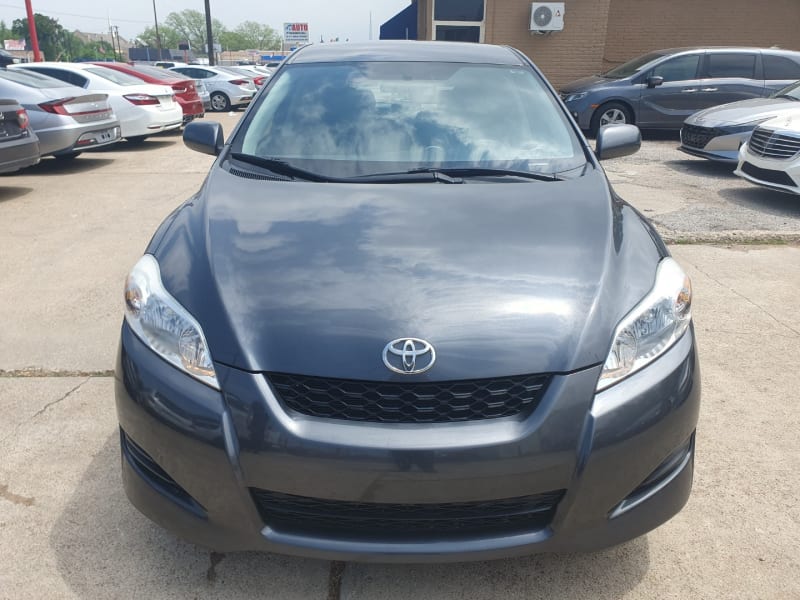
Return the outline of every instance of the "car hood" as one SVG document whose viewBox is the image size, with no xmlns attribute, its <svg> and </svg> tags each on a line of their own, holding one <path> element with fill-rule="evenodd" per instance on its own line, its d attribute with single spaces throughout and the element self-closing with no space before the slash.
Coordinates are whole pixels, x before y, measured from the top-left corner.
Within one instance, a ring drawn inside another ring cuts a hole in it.
<svg viewBox="0 0 800 600">
<path fill-rule="evenodd" d="M 786 111 L 797 110 L 800 103 L 786 99 L 774 98 L 754 98 L 721 105 L 702 110 L 692 115 L 686 120 L 686 124 L 708 127 L 713 127 L 731 125 L 740 125 L 770 118 Z"/>
<path fill-rule="evenodd" d="M 202 324 L 213 359 L 241 369 L 372 380 L 397 379 L 381 362 L 385 344 L 398 338 L 419 337 L 433 344 L 437 358 L 434 369 L 411 378 L 446 380 L 520 374 L 570 371 L 604 362 L 616 324 L 652 286 L 657 262 L 664 252 L 646 222 L 628 206 L 612 196 L 602 172 L 594 169 L 575 180 L 555 182 L 440 184 L 332 184 L 262 181 L 241 178 L 215 166 L 202 191 L 157 232 L 150 249 L 159 261 L 165 286 Z"/>
<path fill-rule="evenodd" d="M 793 110 L 784 111 L 779 115 L 760 124 L 760 126 L 769 129 L 795 133 L 800 133 L 800 108 L 796 108 Z"/>
<path fill-rule="evenodd" d="M 560 93 L 573 93 L 590 90 L 595 88 L 604 87 L 616 84 L 619 80 L 605 78 L 599 75 L 593 75 L 573 81 L 559 88 Z"/>
</svg>

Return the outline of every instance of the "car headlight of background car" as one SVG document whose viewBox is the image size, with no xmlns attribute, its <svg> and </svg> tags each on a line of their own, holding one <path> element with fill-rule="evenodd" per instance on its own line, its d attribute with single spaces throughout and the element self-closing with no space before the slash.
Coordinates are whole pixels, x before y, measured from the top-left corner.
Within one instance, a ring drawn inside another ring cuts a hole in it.
<svg viewBox="0 0 800 600">
<path fill-rule="evenodd" d="M 597 385 L 597 391 L 605 389 L 649 364 L 670 348 L 686 331 L 691 321 L 691 282 L 679 265 L 672 258 L 664 258 L 657 268 L 655 284 L 650 292 L 617 326 L 612 344 Z"/>
<path fill-rule="evenodd" d="M 573 102 L 585 98 L 588 94 L 588 92 L 581 92 L 577 93 L 573 93 L 567 94 L 563 96 L 563 101 L 566 103 Z"/>
<path fill-rule="evenodd" d="M 161 280 L 159 265 L 153 255 L 144 255 L 137 263 L 128 276 L 125 286 L 125 319 L 137 336 L 156 353 L 170 363 L 193 377 L 216 389 L 220 389 L 203 331 L 197 321 L 165 289 Z"/>
</svg>

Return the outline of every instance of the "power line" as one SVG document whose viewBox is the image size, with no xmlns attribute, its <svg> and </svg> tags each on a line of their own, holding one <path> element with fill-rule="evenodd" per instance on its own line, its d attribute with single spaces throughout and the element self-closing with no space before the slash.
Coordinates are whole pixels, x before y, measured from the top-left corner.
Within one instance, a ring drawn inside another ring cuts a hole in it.
<svg viewBox="0 0 800 600">
<path fill-rule="evenodd" d="M 36 13 L 45 15 L 49 14 L 61 16 L 67 16 L 79 18 L 91 19 L 103 21 L 107 21 L 107 17 L 102 17 L 70 13 L 48 10 L 47 11 L 35 10 Z M 113 20 L 116 22 L 143 24 L 149 25 L 150 21 L 114 18 Z M 25 10 L 24 6 L 10 4 L 4 3 L 0 3 L 0 7 L 15 8 L 23 11 Z"/>
</svg>

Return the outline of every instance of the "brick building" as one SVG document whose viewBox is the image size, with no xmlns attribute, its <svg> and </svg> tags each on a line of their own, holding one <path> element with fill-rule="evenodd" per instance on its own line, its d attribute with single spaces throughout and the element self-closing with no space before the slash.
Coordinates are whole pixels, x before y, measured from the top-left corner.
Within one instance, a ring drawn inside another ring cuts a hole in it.
<svg viewBox="0 0 800 600">
<path fill-rule="evenodd" d="M 564 0 L 564 30 L 543 35 L 530 32 L 532 2 L 528 0 L 416 0 L 396 18 L 398 35 L 392 36 L 390 26 L 385 37 L 399 37 L 410 28 L 400 20 L 402 14 L 407 22 L 409 7 L 416 16 L 416 39 L 450 39 L 511 45 L 527 53 L 556 86 L 586 75 L 600 72 L 637 55 L 656 49 L 700 45 L 776 46 L 800 51 L 800 0 L 629 0 Z"/>
</svg>

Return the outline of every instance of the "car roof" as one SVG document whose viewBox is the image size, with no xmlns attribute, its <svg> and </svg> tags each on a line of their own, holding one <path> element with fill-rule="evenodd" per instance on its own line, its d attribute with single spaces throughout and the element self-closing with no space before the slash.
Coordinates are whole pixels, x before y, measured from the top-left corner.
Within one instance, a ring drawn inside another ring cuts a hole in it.
<svg viewBox="0 0 800 600">
<path fill-rule="evenodd" d="M 522 58 L 514 51 L 507 47 L 484 44 L 448 42 L 405 41 L 401 40 L 354 43 L 345 43 L 313 44 L 300 48 L 286 58 L 284 62 L 297 63 L 349 62 L 375 61 L 398 62 L 402 61 L 419 62 L 455 62 L 517 66 L 525 64 Z"/>
<path fill-rule="evenodd" d="M 700 46 L 696 47 L 680 47 L 656 50 L 651 52 L 666 55 L 672 55 L 682 53 L 716 51 L 728 52 L 729 51 L 760 52 L 800 56 L 800 52 L 778 48 L 768 48 L 740 46 Z"/>
</svg>

